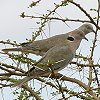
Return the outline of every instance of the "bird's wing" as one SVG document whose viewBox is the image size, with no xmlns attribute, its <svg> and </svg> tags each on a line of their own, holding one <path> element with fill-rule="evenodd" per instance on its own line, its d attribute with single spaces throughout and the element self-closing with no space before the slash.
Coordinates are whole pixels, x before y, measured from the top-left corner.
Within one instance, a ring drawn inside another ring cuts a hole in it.
<svg viewBox="0 0 100 100">
<path fill-rule="evenodd" d="M 40 48 L 39 43 L 34 41 L 34 43 L 30 42 L 26 43 L 22 43 L 21 45 L 16 48 L 12 48 L 2 49 L 2 51 L 7 52 L 5 53 L 10 52 L 18 51 L 23 52 L 30 53 L 42 56 L 45 54 L 43 53 L 45 52 L 41 51 L 41 46 Z"/>
<path fill-rule="evenodd" d="M 2 49 L 2 51 L 7 52 L 19 51 L 23 52 L 30 53 L 42 56 L 44 56 L 45 53 L 51 48 L 58 44 L 59 44 L 63 42 L 64 44 L 66 41 L 66 34 L 60 34 L 62 35 L 57 35 L 46 39 L 35 41 L 23 43 L 19 46 L 16 48 L 12 48 Z"/>
<path fill-rule="evenodd" d="M 70 62 L 73 58 L 75 54 L 73 54 L 73 53 L 70 49 L 68 45 L 62 45 L 64 44 L 55 46 L 48 50 L 44 56 L 44 57 L 41 58 L 37 63 L 36 68 L 34 67 L 30 69 L 27 73 L 31 74 L 29 75 L 34 75 L 35 73 L 35 75 L 39 73 L 40 75 L 41 71 L 43 75 L 43 72 L 47 71 L 48 69 L 48 72 L 50 68 L 49 67 L 49 63 L 53 69 L 54 70 L 59 70 L 63 68 L 68 65 L 69 62 L 70 64 Z M 60 68 L 61 66 L 62 68 Z"/>
<path fill-rule="evenodd" d="M 55 46 L 48 50 L 44 56 L 44 57 L 41 58 L 34 67 L 30 69 L 27 73 L 27 77 L 23 78 L 23 79 L 18 81 L 14 86 L 20 86 L 20 87 L 25 83 L 32 79 L 42 76 L 48 75 L 52 73 L 51 69 L 52 70 L 55 72 L 58 71 L 62 69 L 69 64 L 72 59 L 73 59 L 74 55 L 71 50 L 70 50 L 68 46 L 64 45 L 58 45 L 56 46 Z"/>
</svg>

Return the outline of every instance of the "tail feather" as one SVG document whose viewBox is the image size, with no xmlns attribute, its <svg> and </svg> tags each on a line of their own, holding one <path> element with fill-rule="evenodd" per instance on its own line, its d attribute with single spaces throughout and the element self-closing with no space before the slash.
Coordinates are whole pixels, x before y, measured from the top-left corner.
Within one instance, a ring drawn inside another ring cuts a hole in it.
<svg viewBox="0 0 100 100">
<path fill-rule="evenodd" d="M 17 87 L 15 86 L 19 87 L 22 87 L 22 85 L 29 81 L 31 81 L 29 80 L 36 78 L 33 76 L 28 76 L 20 80 L 13 85 L 13 87 Z"/>
<path fill-rule="evenodd" d="M 1 50 L 5 52 L 14 51 L 22 51 L 22 48 L 8 48 L 7 49 L 3 49 Z"/>
<path fill-rule="evenodd" d="M 42 56 L 46 53 L 44 51 L 42 52 L 38 51 L 40 50 L 35 49 L 31 48 L 33 49 L 25 47 L 21 47 L 19 48 L 12 48 L 2 49 L 2 51 L 6 53 L 11 52 L 15 52 L 15 51 L 19 52 L 20 51 L 21 52 L 30 53 Z"/>
</svg>

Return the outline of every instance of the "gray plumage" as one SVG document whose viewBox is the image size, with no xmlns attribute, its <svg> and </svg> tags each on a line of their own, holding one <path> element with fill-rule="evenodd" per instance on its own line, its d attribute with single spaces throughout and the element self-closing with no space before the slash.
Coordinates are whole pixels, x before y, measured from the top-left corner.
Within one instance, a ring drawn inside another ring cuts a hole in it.
<svg viewBox="0 0 100 100">
<path fill-rule="evenodd" d="M 62 69 L 68 65 L 68 63 L 70 63 L 73 58 L 75 54 L 75 52 L 72 52 L 69 47 L 70 46 L 67 46 L 63 44 L 60 45 L 58 45 L 53 47 L 49 50 L 47 52 L 43 58 L 41 58 L 39 62 L 36 66 L 36 67 L 31 68 L 27 73 L 28 76 L 24 78 L 23 79 L 18 81 L 14 86 L 18 86 L 20 87 L 25 83 L 30 80 L 34 78 L 47 75 L 49 76 L 50 73 L 52 73 L 52 69 L 55 73 Z M 50 66 L 46 65 L 48 64 L 53 64 Z"/>
<path fill-rule="evenodd" d="M 31 53 L 42 56 L 51 48 L 56 45 L 59 44 L 63 43 L 68 44 L 68 42 L 67 37 L 72 35 L 73 36 L 77 34 L 78 32 L 81 36 L 82 35 L 84 36 L 80 38 L 84 38 L 85 35 L 90 32 L 93 32 L 93 28 L 91 24 L 83 24 L 83 25 L 76 29 L 70 32 L 63 34 L 54 36 L 47 39 L 39 40 L 31 42 L 26 43 L 22 43 L 20 47 L 14 48 L 10 48 L 4 49 L 1 51 L 7 52 L 14 51 L 18 51 Z"/>
<path fill-rule="evenodd" d="M 69 32 L 66 34 L 57 35 L 47 39 L 35 41 L 31 42 L 33 43 L 24 44 L 24 46 L 19 48 L 4 49 L 2 50 L 6 52 L 11 51 L 25 51 L 29 50 L 33 52 L 30 53 L 32 53 L 43 56 L 38 62 L 37 65 L 32 68 L 27 72 L 27 76 L 21 80 L 20 80 L 13 86 L 18 86 L 20 87 L 26 82 L 34 78 L 46 75 L 48 75 L 53 72 L 50 70 L 53 70 L 54 72 L 55 73 L 64 68 L 71 62 L 75 55 L 76 51 L 78 48 L 82 39 L 86 39 L 87 40 L 85 36 L 87 34 L 91 32 L 94 32 L 92 25 L 88 24 L 83 24 L 83 25 L 73 31 Z M 48 63 L 51 63 L 51 66 L 48 66 Z"/>
</svg>

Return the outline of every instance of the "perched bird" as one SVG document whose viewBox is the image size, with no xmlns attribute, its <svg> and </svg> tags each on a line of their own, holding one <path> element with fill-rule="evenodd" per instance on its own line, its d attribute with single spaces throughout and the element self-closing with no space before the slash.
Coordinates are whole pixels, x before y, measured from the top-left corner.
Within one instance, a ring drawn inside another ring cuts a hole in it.
<svg viewBox="0 0 100 100">
<path fill-rule="evenodd" d="M 35 41 L 29 44 L 27 44 L 24 46 L 17 49 L 18 48 L 12 49 L 13 48 L 9 49 L 5 49 L 2 51 L 10 51 L 14 50 L 14 51 L 18 50 L 21 51 L 25 49 L 26 51 L 27 49 L 33 51 L 33 53 L 35 54 L 34 52 L 37 51 L 41 51 L 37 54 L 39 54 L 43 56 L 29 71 L 25 74 L 28 75 L 24 78 L 18 81 L 14 86 L 18 86 L 21 87 L 24 83 L 29 81 L 30 80 L 38 77 L 47 75 L 49 76 L 52 72 L 52 70 L 55 74 L 56 73 L 67 66 L 72 60 L 74 58 L 76 51 L 78 48 L 82 39 L 86 39 L 86 40 L 88 39 L 84 36 L 87 34 L 91 32 L 94 32 L 92 25 L 88 24 L 83 24 L 83 25 L 73 31 L 70 32 L 66 34 L 58 35 L 52 37 L 44 40 Z"/>
<path fill-rule="evenodd" d="M 80 38 L 81 35 L 81 38 L 85 38 L 86 40 L 85 36 L 87 33 L 92 32 L 94 31 L 92 25 L 90 24 L 83 24 L 83 25 L 76 29 L 70 32 L 63 34 L 54 36 L 46 39 L 34 41 L 26 43 L 22 43 L 19 47 L 15 48 L 11 48 L 3 49 L 2 51 L 6 52 L 15 51 L 19 51 L 23 52 L 32 53 L 37 55 L 44 56 L 45 53 L 51 48 L 59 44 L 62 44 L 63 43 L 67 45 L 68 43 L 69 45 L 69 41 L 73 41 L 77 33 L 78 34 Z"/>
</svg>

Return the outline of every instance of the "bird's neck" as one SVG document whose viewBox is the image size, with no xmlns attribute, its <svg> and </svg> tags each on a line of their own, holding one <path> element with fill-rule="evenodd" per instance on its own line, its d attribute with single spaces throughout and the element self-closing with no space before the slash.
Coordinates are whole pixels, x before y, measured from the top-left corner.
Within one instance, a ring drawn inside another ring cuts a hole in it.
<svg viewBox="0 0 100 100">
<path fill-rule="evenodd" d="M 81 40 L 80 40 L 78 41 L 77 41 L 73 43 L 69 43 L 70 48 L 73 53 L 76 53 L 76 51 L 78 48 L 80 44 Z"/>
</svg>

